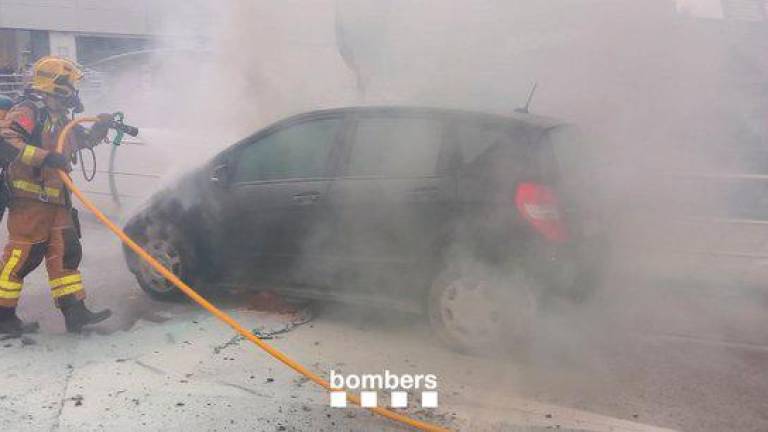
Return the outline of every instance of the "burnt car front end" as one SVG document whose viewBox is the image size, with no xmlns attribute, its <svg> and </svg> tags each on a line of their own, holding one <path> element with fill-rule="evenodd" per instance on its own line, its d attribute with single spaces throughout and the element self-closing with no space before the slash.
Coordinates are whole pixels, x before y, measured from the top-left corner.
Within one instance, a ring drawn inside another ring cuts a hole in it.
<svg viewBox="0 0 768 432">
<path fill-rule="evenodd" d="M 135 241 L 164 263 L 174 268 L 173 255 L 184 256 L 183 273 L 178 262 L 174 272 L 193 280 L 210 280 L 216 273 L 218 258 L 213 252 L 222 249 L 215 247 L 221 236 L 216 221 L 222 217 L 220 201 L 217 197 L 216 185 L 210 181 L 211 162 L 182 176 L 157 192 L 128 219 L 123 230 Z M 124 246 L 123 250 L 126 263 L 130 271 L 138 276 L 149 271 L 144 263 L 128 248 Z M 169 252 L 172 246 L 174 252 Z"/>
</svg>

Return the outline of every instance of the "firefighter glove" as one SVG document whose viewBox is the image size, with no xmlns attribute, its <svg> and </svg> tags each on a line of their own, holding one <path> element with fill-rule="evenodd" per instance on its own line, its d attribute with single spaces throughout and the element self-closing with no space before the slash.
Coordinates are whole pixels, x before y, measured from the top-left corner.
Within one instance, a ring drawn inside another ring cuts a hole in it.
<svg viewBox="0 0 768 432">
<path fill-rule="evenodd" d="M 98 119 L 89 130 L 86 146 L 89 147 L 93 147 L 104 141 L 113 122 L 113 118 L 112 114 L 103 113 L 98 115 Z"/>
</svg>

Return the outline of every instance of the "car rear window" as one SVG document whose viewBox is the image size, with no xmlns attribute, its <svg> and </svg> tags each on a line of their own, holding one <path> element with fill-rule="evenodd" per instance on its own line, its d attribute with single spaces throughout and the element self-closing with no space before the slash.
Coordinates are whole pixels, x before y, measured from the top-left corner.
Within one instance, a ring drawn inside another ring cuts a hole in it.
<svg viewBox="0 0 768 432">
<path fill-rule="evenodd" d="M 506 179 L 518 179 L 522 178 L 535 179 L 541 176 L 546 169 L 544 162 L 546 157 L 537 146 L 531 144 L 539 140 L 540 132 L 521 126 L 512 126 L 495 122 L 469 122 L 455 125 L 453 138 L 454 146 L 459 152 L 462 169 L 465 173 L 473 173 L 502 177 Z"/>
<path fill-rule="evenodd" d="M 423 177 L 435 175 L 442 141 L 442 123 L 436 119 L 422 118 L 384 117 L 380 118 L 360 118 L 355 132 L 347 170 L 347 176 Z"/>
</svg>

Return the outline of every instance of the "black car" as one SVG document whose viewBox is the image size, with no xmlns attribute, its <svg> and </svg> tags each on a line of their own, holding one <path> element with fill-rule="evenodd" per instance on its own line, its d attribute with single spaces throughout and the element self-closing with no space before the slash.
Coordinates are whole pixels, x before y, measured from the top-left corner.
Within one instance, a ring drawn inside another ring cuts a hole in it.
<svg viewBox="0 0 768 432">
<path fill-rule="evenodd" d="M 437 333 L 450 343 L 467 348 L 493 343 L 501 335 L 516 343 L 527 339 L 538 299 L 552 293 L 582 293 L 594 278 L 595 243 L 584 235 L 584 212 L 574 203 L 589 193 L 577 169 L 566 169 L 561 156 L 581 151 L 573 128 L 557 120 L 526 114 L 501 115 L 432 108 L 402 107 L 353 107 L 298 114 L 265 128 L 226 149 L 202 167 L 186 175 L 175 185 L 155 194 L 146 207 L 130 219 L 124 230 L 186 281 L 198 288 L 235 286 L 268 287 L 292 297 L 349 301 L 427 312 Z M 156 299 L 172 299 L 181 295 L 171 284 L 126 249 L 126 262 L 143 289 Z"/>
</svg>

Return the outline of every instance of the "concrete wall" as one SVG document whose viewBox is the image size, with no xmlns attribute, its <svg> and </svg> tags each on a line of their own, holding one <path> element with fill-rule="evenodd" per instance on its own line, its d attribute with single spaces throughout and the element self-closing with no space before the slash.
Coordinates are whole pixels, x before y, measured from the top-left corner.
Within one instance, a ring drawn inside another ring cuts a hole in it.
<svg viewBox="0 0 768 432">
<path fill-rule="evenodd" d="M 148 6 L 151 0 L 134 0 L 130 2 L 111 0 L 0 0 L 0 27 L 11 28 L 44 30 L 119 33 L 128 34 L 146 34 L 152 31 L 147 18 Z"/>
<path fill-rule="evenodd" d="M 50 50 L 50 54 L 53 55 L 64 57 L 77 61 L 77 47 L 74 33 L 52 31 L 49 32 Z"/>
<path fill-rule="evenodd" d="M 179 0 L 0 0 L 0 28 L 7 28 L 85 33 L 139 35 L 175 34 L 186 30 L 191 33 L 203 25 L 207 17 L 195 13 L 206 0 L 187 0 L 185 9 L 178 8 Z M 184 14 L 188 25 L 187 29 L 171 29 L 164 27 L 165 17 L 169 14 Z"/>
<path fill-rule="evenodd" d="M 11 30 L 6 30 L 0 29 L 0 70 L 15 69 L 17 62 L 16 37 L 16 33 Z"/>
</svg>

